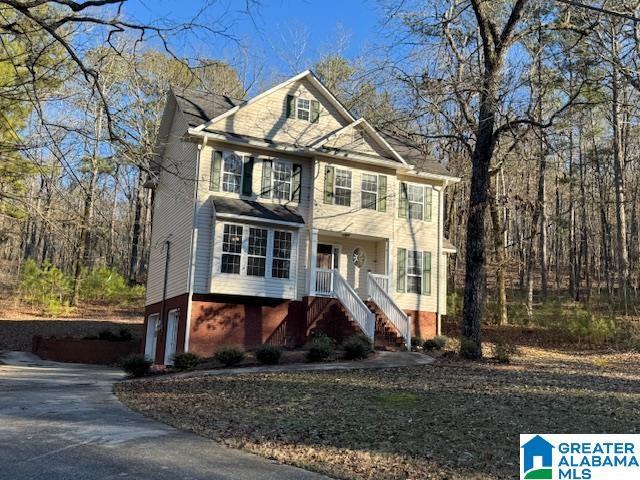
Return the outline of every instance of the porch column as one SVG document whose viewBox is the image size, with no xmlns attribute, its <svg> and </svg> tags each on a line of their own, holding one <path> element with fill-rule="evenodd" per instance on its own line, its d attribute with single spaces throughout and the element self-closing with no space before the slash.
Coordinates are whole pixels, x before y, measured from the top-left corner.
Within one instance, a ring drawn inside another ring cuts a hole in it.
<svg viewBox="0 0 640 480">
<path fill-rule="evenodd" d="M 393 260 L 393 242 L 392 238 L 388 238 L 386 248 L 386 274 L 388 278 L 388 283 L 387 281 L 388 289 L 388 293 L 395 291 L 395 280 Z"/>
<path fill-rule="evenodd" d="M 310 297 L 316 295 L 316 272 L 317 258 L 318 236 L 318 228 L 310 228 L 309 255 L 309 266 L 308 270 L 309 274 L 309 280 L 308 288 Z"/>
</svg>

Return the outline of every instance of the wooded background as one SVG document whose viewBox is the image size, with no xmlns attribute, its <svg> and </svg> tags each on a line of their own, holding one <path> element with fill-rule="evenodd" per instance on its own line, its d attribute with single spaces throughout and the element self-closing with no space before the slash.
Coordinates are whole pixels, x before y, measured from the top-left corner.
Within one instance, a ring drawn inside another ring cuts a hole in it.
<svg viewBox="0 0 640 480">
<path fill-rule="evenodd" d="M 289 70 L 273 71 L 268 58 L 253 58 L 251 63 L 173 54 L 172 41 L 187 31 L 213 40 L 223 38 L 241 52 L 244 48 L 219 15 L 219 24 L 190 23 L 147 25 L 127 20 L 125 1 L 0 1 L 0 256 L 4 292 L 57 314 L 83 301 L 140 298 L 146 275 L 153 193 L 144 188 L 167 89 L 171 85 L 246 98 L 310 66 L 355 115 L 367 118 L 375 127 L 402 135 L 464 180 L 447 189 L 445 234 L 459 249 L 450 266 L 451 312 L 461 316 L 467 357 L 479 357 L 480 323 L 535 322 L 536 312 L 548 304 L 578 306 L 588 312 L 585 321 L 594 323 L 594 311 L 613 319 L 637 317 L 637 291 L 640 280 L 639 206 L 640 8 L 639 1 L 503 0 L 460 0 L 381 2 L 380 36 L 356 58 L 344 57 L 344 38 L 331 42 L 321 56 L 304 50 L 304 33 L 281 52 Z M 246 3 L 247 22 L 269 6 L 251 1 Z"/>
</svg>

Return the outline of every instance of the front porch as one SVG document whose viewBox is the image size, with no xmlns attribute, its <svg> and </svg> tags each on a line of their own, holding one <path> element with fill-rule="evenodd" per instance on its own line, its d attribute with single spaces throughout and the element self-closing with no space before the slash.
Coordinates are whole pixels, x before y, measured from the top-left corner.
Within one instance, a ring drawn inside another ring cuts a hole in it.
<svg viewBox="0 0 640 480">
<path fill-rule="evenodd" d="M 403 343 L 409 350 L 411 334 L 411 320 L 394 300 L 391 291 L 392 282 L 389 273 L 393 271 L 391 240 L 383 238 L 327 231 L 320 231 L 314 229 L 311 234 L 310 251 L 310 268 L 308 275 L 310 296 L 333 298 L 341 304 L 348 319 L 359 327 L 375 345 L 377 339 L 382 337 Z"/>
</svg>

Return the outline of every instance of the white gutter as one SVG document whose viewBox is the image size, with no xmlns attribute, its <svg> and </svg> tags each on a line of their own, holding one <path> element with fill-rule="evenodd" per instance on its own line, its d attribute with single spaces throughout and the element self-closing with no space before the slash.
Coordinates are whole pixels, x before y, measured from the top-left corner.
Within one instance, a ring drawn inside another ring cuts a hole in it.
<svg viewBox="0 0 640 480">
<path fill-rule="evenodd" d="M 356 162 L 368 165 L 373 165 L 390 168 L 403 175 L 432 180 L 448 182 L 458 182 L 462 179 L 459 177 L 421 172 L 416 171 L 415 166 L 400 163 L 395 161 L 364 157 L 356 155 L 352 156 L 336 155 L 321 151 L 311 147 L 303 148 L 289 147 L 283 144 L 277 148 L 270 143 L 258 140 L 253 140 L 243 141 L 231 139 L 222 134 L 207 132 L 189 128 L 187 132 L 190 135 L 224 142 L 232 145 L 257 148 L 280 153 L 284 152 L 306 157 L 310 158 L 315 157 L 322 157 Z"/>
<path fill-rule="evenodd" d="M 206 138 L 203 138 L 202 143 L 197 145 L 196 165 L 194 183 L 194 201 L 192 219 L 192 227 L 190 249 L 190 260 L 188 276 L 188 299 L 186 315 L 185 337 L 184 346 L 184 352 L 189 352 L 189 347 L 190 331 L 192 308 L 192 302 L 194 286 L 195 268 L 195 260 L 197 239 L 198 235 L 197 220 L 197 215 L 200 169 L 200 162 L 202 150 L 206 144 Z"/>
</svg>

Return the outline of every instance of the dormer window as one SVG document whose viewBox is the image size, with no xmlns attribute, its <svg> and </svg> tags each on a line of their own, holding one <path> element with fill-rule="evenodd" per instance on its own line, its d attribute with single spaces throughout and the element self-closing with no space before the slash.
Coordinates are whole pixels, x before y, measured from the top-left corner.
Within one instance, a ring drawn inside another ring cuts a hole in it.
<svg viewBox="0 0 640 480">
<path fill-rule="evenodd" d="M 292 95 L 287 95 L 286 110 L 287 118 L 291 118 L 315 123 L 319 120 L 320 103 L 316 100 L 299 97 Z"/>
<path fill-rule="evenodd" d="M 297 98 L 297 118 L 303 120 L 309 120 L 310 116 L 310 101 L 302 98 Z"/>
</svg>

